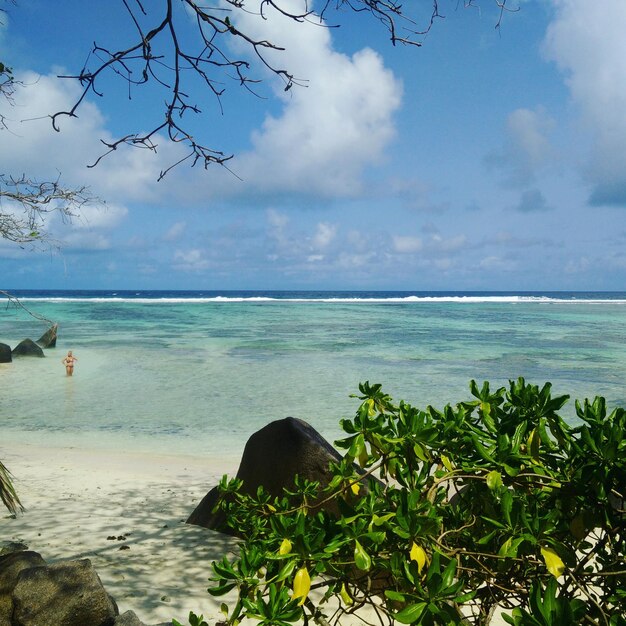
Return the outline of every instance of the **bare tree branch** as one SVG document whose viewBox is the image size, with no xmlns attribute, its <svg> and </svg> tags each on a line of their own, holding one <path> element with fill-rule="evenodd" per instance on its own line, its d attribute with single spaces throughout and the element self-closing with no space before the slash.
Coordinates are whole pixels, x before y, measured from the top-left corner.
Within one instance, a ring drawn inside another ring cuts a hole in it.
<svg viewBox="0 0 626 626">
<path fill-rule="evenodd" d="M 4 290 L 0 290 L 0 295 L 4 296 L 7 300 L 7 307 L 12 306 L 16 308 L 21 308 L 32 317 L 49 325 L 50 327 L 55 326 L 56 323 L 42 315 L 33 312 L 26 307 L 18 298 L 14 296 L 10 293 Z"/>
<path fill-rule="evenodd" d="M 267 71 L 283 80 L 286 92 L 296 85 L 306 86 L 306 80 L 297 78 L 288 70 L 276 64 L 274 53 L 284 51 L 277 43 L 256 37 L 242 30 L 234 23 L 242 10 L 269 20 L 268 9 L 273 10 L 295 22 L 311 22 L 324 28 L 340 26 L 327 24 L 333 15 L 339 15 L 342 10 L 369 14 L 385 28 L 393 45 L 402 44 L 421 47 L 423 38 L 441 16 L 439 0 L 426 0 L 430 8 L 412 6 L 413 13 L 422 12 L 420 18 L 408 13 L 397 0 L 325 0 L 320 10 L 313 9 L 307 0 L 303 0 L 298 11 L 283 0 L 224 0 L 213 5 L 202 5 L 196 0 L 162 0 L 145 6 L 138 0 L 123 0 L 123 6 L 136 34 L 128 47 L 113 50 L 95 42 L 87 61 L 79 74 L 59 76 L 80 81 L 82 92 L 70 110 L 57 112 L 51 115 L 53 128 L 58 131 L 60 118 L 77 116 L 78 109 L 90 94 L 103 95 L 101 88 L 106 76 L 112 73 L 127 82 L 130 98 L 134 89 L 150 83 L 166 91 L 163 114 L 148 132 L 127 134 L 112 142 L 102 141 L 106 149 L 89 167 L 93 167 L 123 144 L 157 152 L 158 135 L 163 132 L 171 142 L 187 146 L 188 154 L 160 173 L 159 180 L 178 164 L 188 161 L 193 166 L 200 162 L 205 168 L 212 164 L 225 165 L 232 156 L 218 149 L 209 147 L 204 139 L 197 139 L 189 127 L 189 113 L 202 114 L 201 106 L 191 100 L 192 84 L 199 81 L 214 98 L 220 111 L 226 83 L 232 81 L 257 95 L 251 87 L 261 81 Z M 500 27 L 504 12 L 509 10 L 506 0 L 484 0 L 494 4 L 500 10 L 496 28 Z M 245 51 L 240 58 L 232 58 L 229 52 L 234 42 L 241 42 Z M 185 37 L 190 15 L 195 19 L 195 30 L 192 37 Z M 464 0 L 464 6 L 476 6 L 477 0 Z M 418 27 L 418 21 L 424 21 L 426 15 L 424 26 Z M 95 69 L 89 69 L 88 65 L 95 62 Z"/>
<path fill-rule="evenodd" d="M 17 178 L 4 174 L 0 174 L 0 237 L 19 244 L 41 242 L 52 243 L 44 228 L 46 219 L 52 213 L 58 213 L 66 222 L 78 217 L 83 206 L 98 200 L 90 194 L 88 187 L 69 189 L 60 186 L 60 177 L 53 181 L 40 182 L 23 175 Z"/>
</svg>

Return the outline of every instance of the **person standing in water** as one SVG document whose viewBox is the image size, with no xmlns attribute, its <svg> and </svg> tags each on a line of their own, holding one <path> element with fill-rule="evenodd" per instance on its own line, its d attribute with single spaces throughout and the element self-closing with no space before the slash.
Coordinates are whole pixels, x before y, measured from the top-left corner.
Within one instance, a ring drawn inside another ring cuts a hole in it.
<svg viewBox="0 0 626 626">
<path fill-rule="evenodd" d="M 71 349 L 67 354 L 62 360 L 62 362 L 66 368 L 66 372 L 67 376 L 73 376 L 74 364 L 78 359 L 73 355 Z"/>
</svg>

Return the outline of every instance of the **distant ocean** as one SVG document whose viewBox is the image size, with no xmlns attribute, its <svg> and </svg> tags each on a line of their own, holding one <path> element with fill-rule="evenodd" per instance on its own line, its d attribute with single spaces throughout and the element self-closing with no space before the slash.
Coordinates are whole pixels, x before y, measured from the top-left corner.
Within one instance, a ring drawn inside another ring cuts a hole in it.
<svg viewBox="0 0 626 626">
<path fill-rule="evenodd" d="M 626 406 L 626 292 L 553 292 L 537 293 L 226 291 L 30 291 L 12 291 L 27 308 L 60 324 L 57 348 L 46 350 L 46 359 L 16 359 L 12 364 L 0 364 L 0 449 L 14 441 L 57 446 L 79 446 L 238 458 L 249 435 L 272 420 L 290 416 L 305 419 L 331 441 L 340 434 L 338 420 L 353 414 L 359 402 L 352 397 L 361 381 L 379 382 L 397 400 L 403 399 L 418 407 L 441 406 L 470 398 L 468 383 L 471 378 L 501 386 L 520 376 L 539 385 L 551 380 L 555 393 L 580 398 L 604 395 L 610 404 Z M 21 308 L 3 306 L 0 310 L 0 342 L 14 346 L 24 338 L 37 339 L 47 328 Z M 69 348 L 78 356 L 74 377 L 67 379 L 61 359 Z M 573 400 L 566 416 L 574 420 Z"/>
</svg>

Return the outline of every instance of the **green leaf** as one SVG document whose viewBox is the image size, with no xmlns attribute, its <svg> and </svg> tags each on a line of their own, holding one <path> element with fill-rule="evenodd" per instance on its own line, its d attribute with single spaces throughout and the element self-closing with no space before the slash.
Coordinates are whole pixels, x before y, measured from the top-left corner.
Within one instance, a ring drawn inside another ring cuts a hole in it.
<svg viewBox="0 0 626 626">
<path fill-rule="evenodd" d="M 511 515 L 513 504 L 513 496 L 509 490 L 504 490 L 501 496 L 501 500 L 500 504 L 502 513 L 508 526 L 511 526 Z"/>
<path fill-rule="evenodd" d="M 290 577 L 294 570 L 296 566 L 296 559 L 291 559 L 281 568 L 279 572 L 274 581 L 276 582 L 280 582 Z"/>
<path fill-rule="evenodd" d="M 453 583 L 457 568 L 458 564 L 456 558 L 452 558 L 447 565 L 443 573 L 442 578 L 442 585 L 444 589 L 450 587 Z"/>
<path fill-rule="evenodd" d="M 399 612 L 395 614 L 394 618 L 401 623 L 406 624 L 411 624 L 417 621 L 421 616 L 423 612 L 427 605 L 427 602 L 418 602 L 420 603 L 413 604 L 406 607 Z"/>
<path fill-rule="evenodd" d="M 487 474 L 486 478 L 486 482 L 489 489 L 493 491 L 493 490 L 497 489 L 503 485 L 501 473 L 497 470 L 493 470 Z"/>
<path fill-rule="evenodd" d="M 364 454 L 365 450 L 365 446 L 364 437 L 362 433 L 355 436 L 350 447 L 347 454 L 353 458 L 358 458 Z"/>
<path fill-rule="evenodd" d="M 416 456 L 418 458 L 424 462 L 428 462 L 429 461 L 428 457 L 427 457 L 424 449 L 420 444 L 416 443 L 413 448 L 414 453 Z"/>
<path fill-rule="evenodd" d="M 406 597 L 404 594 L 394 591 L 395 590 L 386 589 L 384 592 L 385 596 L 389 599 L 396 602 L 400 602 L 404 603 L 406 601 Z"/>
<path fill-rule="evenodd" d="M 478 438 L 476 434 L 472 433 L 471 438 L 477 452 L 484 460 L 494 464 L 497 462 L 493 457 L 483 445 Z"/>
<path fill-rule="evenodd" d="M 368 571 L 371 567 L 371 558 L 359 542 L 358 540 L 355 540 L 354 557 L 355 563 L 358 569 L 364 571 Z"/>
<path fill-rule="evenodd" d="M 375 526 L 379 526 L 383 524 L 391 519 L 395 517 L 396 514 L 393 512 L 380 516 L 374 514 L 372 518 L 372 521 Z"/>
</svg>

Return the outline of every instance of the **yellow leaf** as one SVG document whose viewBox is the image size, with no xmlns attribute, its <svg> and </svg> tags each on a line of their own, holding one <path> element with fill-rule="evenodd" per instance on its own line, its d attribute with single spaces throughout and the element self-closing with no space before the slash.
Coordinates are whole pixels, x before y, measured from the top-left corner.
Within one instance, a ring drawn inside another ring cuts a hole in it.
<svg viewBox="0 0 626 626">
<path fill-rule="evenodd" d="M 422 570 L 427 561 L 427 557 L 426 553 L 422 547 L 417 544 L 418 543 L 413 542 L 410 552 L 410 559 L 416 562 L 418 566 L 418 571 L 420 574 Z"/>
<path fill-rule="evenodd" d="M 292 546 L 292 544 L 290 540 L 286 538 L 284 538 L 279 548 L 279 555 L 285 555 L 291 552 Z"/>
<path fill-rule="evenodd" d="M 351 490 L 354 495 L 358 495 L 361 487 L 359 483 L 353 483 L 350 488 L 351 488 Z"/>
<path fill-rule="evenodd" d="M 343 583 L 341 587 L 340 594 L 341 598 L 346 605 L 349 606 L 353 604 L 354 602 L 352 598 L 349 594 L 345 585 L 345 583 Z"/>
<path fill-rule="evenodd" d="M 311 584 L 310 576 L 306 567 L 302 567 L 297 572 L 294 578 L 293 591 L 293 599 L 301 598 L 299 605 L 302 606 L 307 598 Z"/>
<path fill-rule="evenodd" d="M 565 566 L 563 562 L 559 556 L 551 548 L 545 547 L 541 547 L 541 553 L 544 559 L 547 568 L 550 573 L 556 578 L 560 577 L 563 573 Z"/>
<path fill-rule="evenodd" d="M 447 456 L 443 455 L 441 455 L 441 460 L 444 466 L 448 471 L 452 472 L 453 470 L 453 466 L 450 460 Z"/>
</svg>

